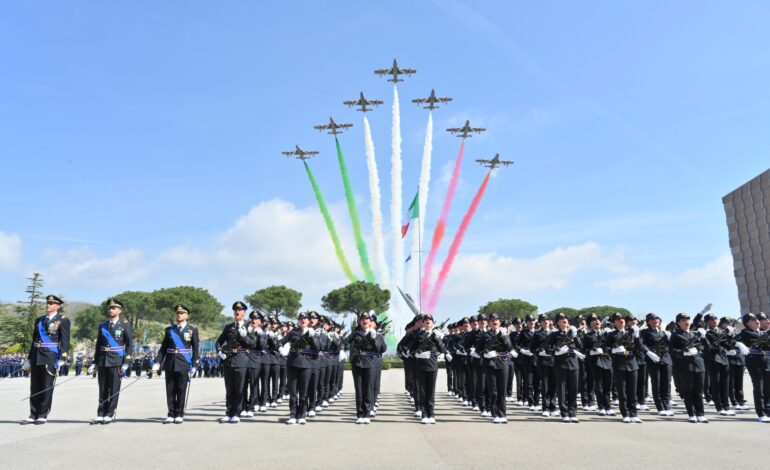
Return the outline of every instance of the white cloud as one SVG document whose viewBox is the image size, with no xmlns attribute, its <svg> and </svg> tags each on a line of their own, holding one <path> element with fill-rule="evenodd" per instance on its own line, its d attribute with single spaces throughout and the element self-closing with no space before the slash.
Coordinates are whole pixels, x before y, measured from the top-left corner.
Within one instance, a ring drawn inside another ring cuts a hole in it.
<svg viewBox="0 0 770 470">
<path fill-rule="evenodd" d="M 145 278 L 153 272 L 154 264 L 145 262 L 142 251 L 134 249 L 122 250 L 108 257 L 101 258 L 93 253 L 88 246 L 58 254 L 50 252 L 45 257 L 56 260 L 51 265 L 38 268 L 34 270 L 42 273 L 49 283 L 59 286 L 79 286 L 83 285 L 118 289 L 125 285 Z"/>
<path fill-rule="evenodd" d="M 172 248 L 160 254 L 158 258 L 159 262 L 172 265 L 191 268 L 203 266 L 207 260 L 203 252 L 197 249 L 181 245 Z"/>
<path fill-rule="evenodd" d="M 723 254 L 715 260 L 696 268 L 689 269 L 675 275 L 670 275 L 662 272 L 649 270 L 601 282 L 598 286 L 620 291 L 628 291 L 640 289 L 668 290 L 679 289 L 698 289 L 733 288 L 735 282 L 733 274 L 733 262 L 730 254 Z"/>
<path fill-rule="evenodd" d="M 7 234 L 4 232 L 0 231 L 0 270 L 12 271 L 16 269 L 21 261 L 22 251 L 22 241 L 18 234 Z"/>
<path fill-rule="evenodd" d="M 583 244 L 557 248 L 534 258 L 524 259 L 498 255 L 493 253 L 475 254 L 459 254 L 444 287 L 441 302 L 446 306 L 465 303 L 469 299 L 475 299 L 481 294 L 484 298 L 515 297 L 523 292 L 527 292 L 562 289 L 572 282 L 578 273 L 596 270 L 611 272 L 620 272 L 627 269 L 622 263 L 622 256 L 620 252 L 610 251 L 593 242 L 588 242 Z"/>
<path fill-rule="evenodd" d="M 300 286 L 339 285 L 346 282 L 334 252 L 333 246 L 320 213 L 314 208 L 298 208 L 288 202 L 278 199 L 273 199 L 253 207 L 248 214 L 240 218 L 218 238 L 211 250 L 214 265 L 249 284 L 285 283 Z M 357 271 L 358 259 L 352 243 L 344 232 L 340 234 L 347 259 L 353 270 Z M 337 216 L 335 220 L 340 227 L 346 225 L 347 221 Z"/>
</svg>

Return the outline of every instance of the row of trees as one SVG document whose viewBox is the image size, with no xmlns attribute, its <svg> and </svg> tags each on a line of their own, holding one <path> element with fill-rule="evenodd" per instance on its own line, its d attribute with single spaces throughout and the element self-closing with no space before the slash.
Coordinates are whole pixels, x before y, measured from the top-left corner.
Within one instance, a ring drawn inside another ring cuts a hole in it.
<svg viewBox="0 0 770 470">
<path fill-rule="evenodd" d="M 535 305 L 520 299 L 500 299 L 490 302 L 479 308 L 478 313 L 488 315 L 495 313 L 502 319 L 510 321 L 517 317 L 522 319 L 527 315 L 538 313 L 538 307 Z M 562 307 L 543 313 L 551 319 L 553 319 L 559 314 L 563 314 L 570 318 L 581 316 L 585 317 L 593 313 L 602 318 L 616 312 L 626 315 L 630 314 L 629 310 L 621 307 L 607 306 L 597 306 L 578 309 L 567 307 Z"/>
</svg>

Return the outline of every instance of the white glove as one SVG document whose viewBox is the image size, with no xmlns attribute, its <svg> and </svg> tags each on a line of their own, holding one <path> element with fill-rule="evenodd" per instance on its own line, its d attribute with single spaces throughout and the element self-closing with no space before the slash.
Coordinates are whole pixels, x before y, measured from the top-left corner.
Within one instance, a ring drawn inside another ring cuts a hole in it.
<svg viewBox="0 0 770 470">
<path fill-rule="evenodd" d="M 585 359 L 585 355 L 579 351 L 575 350 L 574 353 L 578 359 L 583 360 Z"/>
<path fill-rule="evenodd" d="M 569 330 L 572 335 L 572 336 L 576 336 L 577 332 L 577 328 L 575 326 L 571 326 L 570 325 Z"/>
<path fill-rule="evenodd" d="M 416 354 L 415 357 L 419 359 L 430 359 L 431 357 L 431 352 L 429 351 L 424 351 L 426 352 L 421 352 Z"/>
<path fill-rule="evenodd" d="M 127 364 L 123 364 L 121 367 L 123 373 L 127 372 L 126 371 L 129 367 L 129 365 Z"/>
<path fill-rule="evenodd" d="M 93 364 L 89 366 L 87 370 L 87 375 L 92 375 L 95 370 L 95 364 L 94 366 Z"/>
<path fill-rule="evenodd" d="M 539 354 L 539 356 L 544 357 L 549 357 L 549 354 L 548 353 L 544 351 L 540 351 Z"/>
<path fill-rule="evenodd" d="M 730 335 L 733 335 L 734 333 L 734 327 L 732 326 L 727 326 L 726 330 L 727 330 Z"/>
<path fill-rule="evenodd" d="M 256 330 L 255 330 L 258 335 L 262 335 L 264 334 L 264 330 L 261 328 L 256 328 Z"/>
<path fill-rule="evenodd" d="M 152 372 L 157 372 L 160 368 L 160 364 L 158 363 L 154 363 L 151 369 Z"/>
<path fill-rule="evenodd" d="M 243 337 L 247 336 L 248 333 L 246 328 L 242 327 L 239 330 L 239 334 L 242 338 Z"/>
<path fill-rule="evenodd" d="M 29 360 L 25 360 L 21 367 L 23 371 L 29 371 L 31 366 Z"/>
<path fill-rule="evenodd" d="M 344 362 L 346 359 L 346 354 L 344 350 L 340 350 L 338 354 L 338 358 L 339 362 Z"/>
<path fill-rule="evenodd" d="M 501 326 L 498 331 L 503 335 L 507 335 L 508 333 L 508 329 L 507 327 L 503 327 Z"/>
<path fill-rule="evenodd" d="M 218 354 L 219 358 L 223 360 L 225 360 L 227 356 L 226 355 L 225 353 L 220 351 Z"/>
<path fill-rule="evenodd" d="M 304 329 L 303 330 L 303 334 L 307 334 L 311 337 L 313 337 L 315 333 L 315 330 L 312 328 L 306 328 Z"/>
<path fill-rule="evenodd" d="M 591 355 L 599 355 L 603 354 L 603 348 L 595 348 L 591 350 Z"/>
<path fill-rule="evenodd" d="M 274 331 L 269 329 L 267 332 L 268 337 L 272 338 L 275 337 L 275 333 Z"/>
<path fill-rule="evenodd" d="M 612 331 L 611 328 L 607 327 L 606 327 L 601 331 L 605 334 L 608 333 Z"/>
<path fill-rule="evenodd" d="M 735 356 L 737 355 L 737 351 L 734 349 L 732 349 L 726 352 L 727 357 L 728 356 Z"/>
<path fill-rule="evenodd" d="M 699 328 L 698 327 L 697 332 L 701 337 L 705 337 L 706 336 L 706 332 L 705 329 L 701 328 Z"/>
<path fill-rule="evenodd" d="M 443 338 L 443 334 L 440 330 L 436 329 L 434 329 L 432 330 L 432 334 L 436 339 L 440 340 Z"/>
<path fill-rule="evenodd" d="M 529 349 L 523 348 L 519 351 L 523 354 L 529 357 L 532 357 L 533 355 L 533 354 Z"/>
<path fill-rule="evenodd" d="M 375 329 L 369 329 L 369 331 L 368 333 L 370 337 L 374 339 L 377 335 L 377 333 Z"/>
<path fill-rule="evenodd" d="M 447 362 L 451 362 L 453 358 L 453 357 L 449 352 L 445 353 L 445 359 Z"/>
<path fill-rule="evenodd" d="M 63 360 L 59 359 L 56 366 L 57 368 L 61 368 L 66 362 Z"/>
<path fill-rule="evenodd" d="M 611 349 L 613 354 L 618 354 L 627 352 L 625 347 L 621 345 L 622 346 L 619 346 Z"/>
<path fill-rule="evenodd" d="M 741 342 L 736 342 L 736 346 L 740 351 L 743 355 L 748 355 L 750 352 L 749 348 L 743 343 Z"/>
<path fill-rule="evenodd" d="M 290 344 L 289 342 L 278 348 L 279 352 L 282 356 L 286 356 L 289 354 L 291 345 Z"/>
<path fill-rule="evenodd" d="M 693 347 L 684 352 L 684 356 L 695 356 L 698 352 L 699 351 L 695 348 Z"/>
<path fill-rule="evenodd" d="M 633 334 L 634 338 L 639 338 L 640 330 L 638 326 L 639 325 L 634 325 L 630 328 L 633 330 Z"/>
<path fill-rule="evenodd" d="M 476 350 L 472 350 L 471 352 L 471 356 L 475 358 L 480 358 L 480 356 L 474 351 Z"/>
<path fill-rule="evenodd" d="M 656 363 L 660 362 L 660 358 L 657 354 L 652 351 L 647 351 L 646 354 L 654 363 Z"/>
<path fill-rule="evenodd" d="M 517 358 L 518 358 L 519 354 L 514 350 L 512 350 L 511 349 L 510 354 L 514 359 Z"/>
<path fill-rule="evenodd" d="M 197 373 L 197 369 L 196 367 L 192 367 L 190 370 L 190 375 L 193 376 Z"/>
<path fill-rule="evenodd" d="M 488 351 L 483 354 L 484 358 L 489 359 L 496 358 L 498 355 L 496 351 Z"/>
<path fill-rule="evenodd" d="M 553 352 L 555 355 L 560 356 L 565 354 L 569 351 L 569 347 L 567 346 L 563 346 Z"/>
<path fill-rule="evenodd" d="M 254 329 L 250 324 L 247 329 L 248 333 L 254 333 Z"/>
<path fill-rule="evenodd" d="M 671 332 L 667 330 L 664 331 L 664 332 L 668 340 L 671 336 Z"/>
</svg>

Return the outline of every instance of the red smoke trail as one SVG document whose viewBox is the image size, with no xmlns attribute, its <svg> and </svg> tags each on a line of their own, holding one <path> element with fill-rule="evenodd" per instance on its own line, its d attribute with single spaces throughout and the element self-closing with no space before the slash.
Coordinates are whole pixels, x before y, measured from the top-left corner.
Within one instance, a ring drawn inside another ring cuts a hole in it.
<svg viewBox="0 0 770 470">
<path fill-rule="evenodd" d="M 448 188 L 447 193 L 438 222 L 435 228 L 429 253 L 425 263 L 423 276 L 421 281 L 422 285 L 421 290 L 423 296 L 427 298 L 431 287 L 430 282 L 433 264 L 439 247 L 445 233 L 447 217 L 450 209 L 458 182 L 464 150 L 464 141 L 463 139 L 455 164 L 450 182 Z"/>
<path fill-rule="evenodd" d="M 435 307 L 442 288 L 451 268 L 460 246 L 465 233 L 482 198 L 489 181 L 492 169 L 490 169 L 475 196 L 468 211 L 463 218 L 461 225 L 451 245 L 447 258 L 442 266 L 435 285 L 430 295 L 426 308 L 426 312 L 432 312 Z"/>
</svg>

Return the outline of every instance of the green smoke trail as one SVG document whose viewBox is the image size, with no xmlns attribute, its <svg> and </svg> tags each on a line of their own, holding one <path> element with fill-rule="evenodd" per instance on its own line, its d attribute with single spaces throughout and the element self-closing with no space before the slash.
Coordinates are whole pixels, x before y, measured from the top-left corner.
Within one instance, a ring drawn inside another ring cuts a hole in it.
<svg viewBox="0 0 770 470">
<path fill-rule="evenodd" d="M 307 162 L 303 162 L 314 193 L 321 212 L 333 243 L 336 255 L 343 270 L 345 275 L 351 283 L 358 280 L 351 270 L 342 248 L 337 232 L 325 201 L 315 178 Z"/>
<path fill-rule="evenodd" d="M 349 175 L 339 141 L 335 138 L 336 147 L 340 169 L 342 176 L 345 194 L 353 228 L 353 231 L 362 268 L 364 272 L 364 276 L 368 282 L 375 282 L 375 278 L 369 262 L 367 248 L 361 232 L 361 227 L 356 205 L 355 199 L 350 181 Z"/>
</svg>

